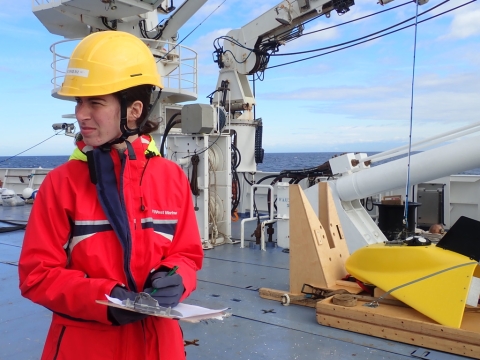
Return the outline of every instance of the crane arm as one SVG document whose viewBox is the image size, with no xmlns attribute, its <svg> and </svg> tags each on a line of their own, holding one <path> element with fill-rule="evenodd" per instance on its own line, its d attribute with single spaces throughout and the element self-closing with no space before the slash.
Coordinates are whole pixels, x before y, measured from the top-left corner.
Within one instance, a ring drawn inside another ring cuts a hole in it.
<svg viewBox="0 0 480 360">
<path fill-rule="evenodd" d="M 166 40 L 176 38 L 178 30 L 208 1 L 206 0 L 186 0 L 168 19 L 163 27 L 162 32 L 162 38 Z"/>
<path fill-rule="evenodd" d="M 354 0 L 285 0 L 280 3 L 239 29 L 231 30 L 224 38 L 224 46 L 216 49 L 216 61 L 219 66 L 220 73 L 216 89 L 228 89 L 230 93 L 230 103 L 228 107 L 231 112 L 249 110 L 256 104 L 246 75 L 264 70 L 268 63 L 268 53 L 277 50 L 279 46 L 283 45 L 286 39 L 291 39 L 302 35 L 304 22 L 321 15 L 330 16 L 331 11 L 335 10 L 341 15 L 349 11 L 350 6 L 354 5 Z"/>
<path fill-rule="evenodd" d="M 331 12 L 335 10 L 340 15 L 345 14 L 354 4 L 354 0 L 284 0 L 241 28 L 232 30 L 223 38 L 223 47 L 215 47 L 216 57 L 215 61 L 221 70 L 217 84 L 217 91 L 228 88 L 230 92 L 230 111 L 234 112 L 252 109 L 255 102 L 247 77 L 248 75 L 263 71 L 267 68 L 269 57 L 272 52 L 277 52 L 279 47 L 287 41 L 302 36 L 304 23 L 313 18 L 323 15 L 330 17 Z M 394 0 L 380 0 L 379 4 L 384 5 Z M 429 0 L 415 0 L 421 6 Z"/>
<path fill-rule="evenodd" d="M 350 6 L 354 5 L 354 0 L 285 0 L 241 28 L 229 32 L 224 39 L 224 48 L 221 52 L 217 52 L 217 61 L 220 68 L 234 69 L 241 74 L 252 74 L 261 69 L 262 63 L 261 59 L 266 51 L 277 48 L 284 43 L 285 38 L 302 36 L 303 25 L 306 21 L 324 14 L 329 17 L 331 10 L 336 10 L 338 14 L 343 14 L 349 11 Z M 296 34 L 292 34 L 296 30 Z"/>
</svg>

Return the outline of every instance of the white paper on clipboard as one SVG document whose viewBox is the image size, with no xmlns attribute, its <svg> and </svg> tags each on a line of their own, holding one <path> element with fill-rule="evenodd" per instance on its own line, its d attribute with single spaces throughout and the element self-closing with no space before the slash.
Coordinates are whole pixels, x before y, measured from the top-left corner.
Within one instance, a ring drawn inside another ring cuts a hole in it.
<svg viewBox="0 0 480 360">
<path fill-rule="evenodd" d="M 232 314 L 227 313 L 228 308 L 218 309 L 211 309 L 194 305 L 187 304 L 183 303 L 180 303 L 172 309 L 172 314 L 168 315 L 163 314 L 162 317 L 166 317 L 186 321 L 193 322 L 197 322 L 203 320 L 210 320 L 214 319 L 218 320 L 222 320 L 226 317 L 230 316 Z M 121 300 L 105 295 L 108 301 L 109 302 L 101 301 L 96 300 L 98 303 L 103 304 L 109 306 L 113 306 L 125 309 L 131 311 L 135 311 L 135 310 L 124 305 Z"/>
</svg>

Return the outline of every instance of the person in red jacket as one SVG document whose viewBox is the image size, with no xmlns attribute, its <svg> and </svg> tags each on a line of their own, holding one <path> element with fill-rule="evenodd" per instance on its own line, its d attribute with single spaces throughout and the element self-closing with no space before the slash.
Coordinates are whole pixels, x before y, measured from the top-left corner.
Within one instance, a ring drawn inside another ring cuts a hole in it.
<svg viewBox="0 0 480 360">
<path fill-rule="evenodd" d="M 43 360 L 127 359 L 172 360 L 185 358 L 182 333 L 177 320 L 145 315 L 96 303 L 110 295 L 122 300 L 135 299 L 140 292 L 148 292 L 163 307 L 174 307 L 196 288 L 196 273 L 202 266 L 203 252 L 187 178 L 178 165 L 161 157 L 149 133 L 157 129 L 158 123 L 148 120 L 150 100 L 154 87 L 163 88 L 154 59 L 147 46 L 133 35 L 118 31 L 105 31 L 92 34 L 83 39 L 74 50 L 59 95 L 76 99 L 75 113 L 81 130 L 76 149 L 68 162 L 52 170 L 47 176 L 38 192 L 28 223 L 19 262 L 19 281 L 22 295 L 51 310 L 53 315 L 42 356 Z M 173 267 L 179 267 L 174 275 L 166 276 Z"/>
</svg>

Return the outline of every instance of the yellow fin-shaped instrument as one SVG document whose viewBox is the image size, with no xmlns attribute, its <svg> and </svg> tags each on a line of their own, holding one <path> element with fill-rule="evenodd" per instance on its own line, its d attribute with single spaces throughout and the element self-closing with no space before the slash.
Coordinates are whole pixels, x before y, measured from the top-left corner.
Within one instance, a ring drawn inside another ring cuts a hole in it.
<svg viewBox="0 0 480 360">
<path fill-rule="evenodd" d="M 478 262 L 458 253 L 440 248 L 434 245 L 422 246 L 391 246 L 383 244 L 375 244 L 367 246 L 356 251 L 347 259 L 345 265 L 348 272 L 360 281 L 377 286 L 418 311 L 443 325 L 460 328 L 471 282 Z"/>
</svg>

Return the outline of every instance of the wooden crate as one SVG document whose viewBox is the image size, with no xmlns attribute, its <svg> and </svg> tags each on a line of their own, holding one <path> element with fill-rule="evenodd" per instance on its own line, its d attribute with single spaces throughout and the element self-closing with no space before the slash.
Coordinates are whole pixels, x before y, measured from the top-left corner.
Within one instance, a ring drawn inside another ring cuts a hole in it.
<svg viewBox="0 0 480 360">
<path fill-rule="evenodd" d="M 332 303 L 332 298 L 327 298 L 316 303 L 316 317 L 319 324 L 391 340 L 465 356 L 480 359 L 480 309 L 466 309 L 460 329 L 443 326 L 428 318 L 410 307 L 404 307 L 382 304 L 376 308 L 365 307 L 365 301 L 358 301 L 356 306 L 352 307 L 339 306 Z"/>
</svg>

